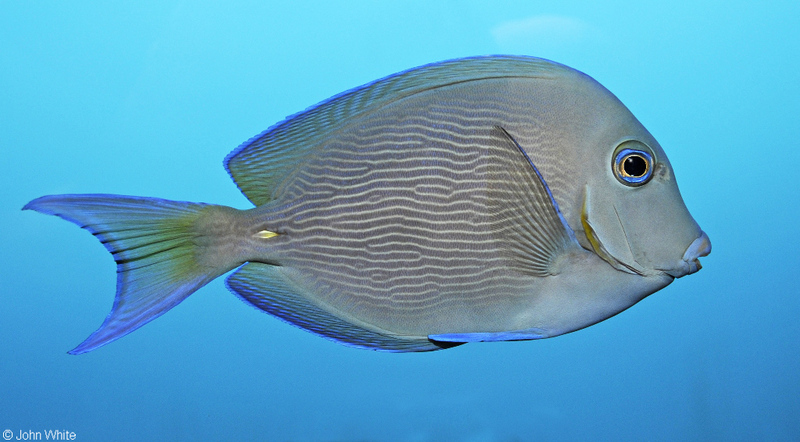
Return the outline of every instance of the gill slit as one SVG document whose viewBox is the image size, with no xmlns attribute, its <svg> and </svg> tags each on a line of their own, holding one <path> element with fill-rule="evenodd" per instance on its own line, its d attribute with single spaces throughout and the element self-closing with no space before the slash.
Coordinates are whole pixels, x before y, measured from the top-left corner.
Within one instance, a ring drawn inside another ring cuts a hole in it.
<svg viewBox="0 0 800 442">
<path fill-rule="evenodd" d="M 599 237 L 591 225 L 588 218 L 588 201 L 589 195 L 588 186 L 585 189 L 585 195 L 583 205 L 581 212 L 581 223 L 584 229 L 585 234 L 596 254 L 614 268 L 619 270 L 642 276 L 645 276 L 641 271 L 621 261 L 612 255 L 603 245 Z M 619 225 L 622 227 L 621 220 Z M 626 235 L 626 243 L 627 241 L 627 233 Z M 617 213 L 618 221 L 619 217 Z"/>
<path fill-rule="evenodd" d="M 616 216 L 621 229 L 625 238 L 626 245 L 629 251 L 631 256 L 638 267 L 639 268 L 634 267 L 623 262 L 619 263 L 638 275 L 645 276 L 641 269 L 644 267 L 638 261 L 635 256 L 630 245 L 630 240 L 623 223 L 615 206 L 612 203 L 612 207 Z"/>
</svg>

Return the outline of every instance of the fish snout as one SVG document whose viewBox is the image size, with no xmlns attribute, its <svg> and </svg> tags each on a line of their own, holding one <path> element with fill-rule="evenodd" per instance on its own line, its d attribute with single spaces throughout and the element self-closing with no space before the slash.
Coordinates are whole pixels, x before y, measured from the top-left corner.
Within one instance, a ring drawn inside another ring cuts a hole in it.
<svg viewBox="0 0 800 442">
<path fill-rule="evenodd" d="M 698 258 L 708 256 L 711 251 L 711 243 L 709 238 L 706 233 L 701 231 L 701 235 L 692 242 L 685 251 L 681 260 L 675 268 L 664 271 L 671 276 L 677 278 L 698 272 L 702 267 Z"/>
</svg>

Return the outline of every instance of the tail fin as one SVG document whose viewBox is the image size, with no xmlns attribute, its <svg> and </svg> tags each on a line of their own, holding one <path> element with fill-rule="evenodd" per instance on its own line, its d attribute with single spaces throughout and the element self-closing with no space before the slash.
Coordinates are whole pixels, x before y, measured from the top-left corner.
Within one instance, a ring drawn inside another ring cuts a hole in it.
<svg viewBox="0 0 800 442">
<path fill-rule="evenodd" d="M 242 263 L 224 254 L 214 254 L 214 234 L 229 223 L 235 209 L 205 204 L 169 201 L 160 199 L 98 194 L 80 195 L 54 195 L 42 197 L 28 203 L 23 209 L 58 216 L 88 230 L 99 239 L 112 254 L 117 264 L 117 287 L 115 300 L 111 312 L 99 328 L 69 354 L 80 354 L 90 351 L 128 334 L 171 309 L 199 288 Z"/>
</svg>

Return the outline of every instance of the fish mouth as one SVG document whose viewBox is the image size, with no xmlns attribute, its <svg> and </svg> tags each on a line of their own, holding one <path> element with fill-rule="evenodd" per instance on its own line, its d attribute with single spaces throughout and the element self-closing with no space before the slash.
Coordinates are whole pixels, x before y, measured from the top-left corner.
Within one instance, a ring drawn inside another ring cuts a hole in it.
<svg viewBox="0 0 800 442">
<path fill-rule="evenodd" d="M 698 258 L 708 256 L 711 251 L 711 243 L 709 238 L 705 232 L 701 231 L 701 235 L 690 244 L 686 250 L 681 260 L 675 268 L 665 270 L 666 273 L 675 278 L 679 278 L 699 271 L 702 267 Z"/>
</svg>

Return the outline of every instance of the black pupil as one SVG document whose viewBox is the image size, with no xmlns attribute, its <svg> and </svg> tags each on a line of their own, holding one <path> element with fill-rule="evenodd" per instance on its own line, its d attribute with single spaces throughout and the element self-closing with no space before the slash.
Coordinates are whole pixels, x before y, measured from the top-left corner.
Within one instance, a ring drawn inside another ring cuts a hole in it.
<svg viewBox="0 0 800 442">
<path fill-rule="evenodd" d="M 623 163 L 623 169 L 626 174 L 633 177 L 641 177 L 646 173 L 647 169 L 647 164 L 644 158 L 635 154 L 630 156 L 626 157 Z"/>
</svg>

